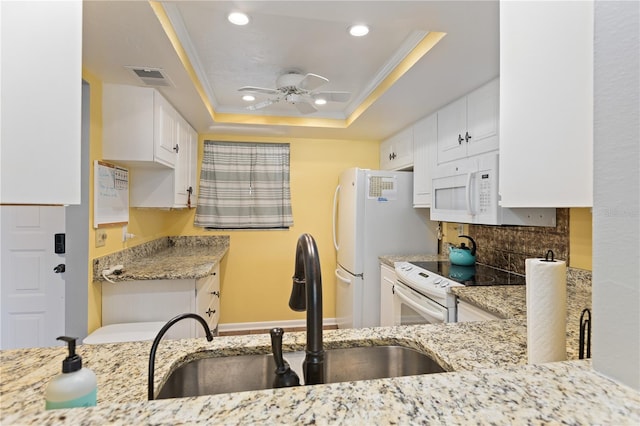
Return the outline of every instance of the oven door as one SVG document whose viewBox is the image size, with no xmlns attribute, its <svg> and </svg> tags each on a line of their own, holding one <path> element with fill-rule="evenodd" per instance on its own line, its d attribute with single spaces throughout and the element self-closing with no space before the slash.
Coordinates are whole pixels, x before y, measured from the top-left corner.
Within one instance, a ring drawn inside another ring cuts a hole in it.
<svg viewBox="0 0 640 426">
<path fill-rule="evenodd" d="M 394 325 L 406 325 L 419 324 L 442 323 L 448 321 L 448 309 L 425 296 L 417 292 L 399 281 L 396 281 L 393 288 L 393 295 Z"/>
</svg>

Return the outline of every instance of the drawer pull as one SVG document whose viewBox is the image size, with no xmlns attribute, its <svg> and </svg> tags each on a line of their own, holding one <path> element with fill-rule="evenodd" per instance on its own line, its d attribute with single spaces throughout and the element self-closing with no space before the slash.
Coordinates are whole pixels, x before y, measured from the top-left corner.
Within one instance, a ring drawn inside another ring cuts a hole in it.
<svg viewBox="0 0 640 426">
<path fill-rule="evenodd" d="M 210 317 L 217 312 L 215 311 L 217 310 L 211 310 L 211 308 L 209 308 L 205 313 Z"/>
<path fill-rule="evenodd" d="M 211 292 L 210 293 L 210 294 L 215 296 L 220 297 L 220 292 L 218 291 L 213 291 Z"/>
</svg>

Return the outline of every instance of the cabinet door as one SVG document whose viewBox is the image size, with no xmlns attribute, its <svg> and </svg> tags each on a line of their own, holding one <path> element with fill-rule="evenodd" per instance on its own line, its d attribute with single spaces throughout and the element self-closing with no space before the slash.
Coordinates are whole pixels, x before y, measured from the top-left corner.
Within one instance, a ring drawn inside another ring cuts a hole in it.
<svg viewBox="0 0 640 426">
<path fill-rule="evenodd" d="M 437 165 L 437 115 L 433 114 L 415 124 L 414 129 L 414 164 L 413 168 L 414 174 L 414 192 L 413 203 L 414 207 L 431 207 L 432 178 L 432 171 Z"/>
<path fill-rule="evenodd" d="M 394 326 L 393 300 L 393 286 L 395 282 L 396 275 L 395 274 L 395 270 L 387 265 L 381 264 L 381 282 L 380 289 L 381 295 L 380 299 L 381 303 L 380 308 L 380 326 Z"/>
<path fill-rule="evenodd" d="M 190 206 L 195 207 L 197 203 L 197 196 L 196 189 L 199 185 L 198 179 L 198 151 L 199 147 L 198 142 L 198 135 L 196 131 L 190 128 L 189 134 L 190 144 L 188 186 L 191 190 L 190 199 Z"/>
<path fill-rule="evenodd" d="M 409 168 L 413 165 L 413 127 L 410 127 L 403 130 L 394 136 L 392 144 L 395 155 L 392 161 L 393 170 L 401 170 Z"/>
<path fill-rule="evenodd" d="M 396 134 L 380 144 L 380 167 L 384 170 L 401 170 L 409 168 L 413 165 L 413 127 L 409 127 Z"/>
<path fill-rule="evenodd" d="M 82 1 L 51 2 L 0 1 L 2 73 L 1 119 L 2 139 L 0 202 L 4 204 L 80 204 L 81 163 L 80 158 L 81 145 L 82 53 Z"/>
<path fill-rule="evenodd" d="M 500 317 L 466 302 L 458 300 L 457 313 L 458 317 L 456 322 L 486 321 L 491 320 L 496 320 L 501 319 Z"/>
<path fill-rule="evenodd" d="M 169 103 L 156 91 L 154 94 L 154 157 L 157 162 L 164 164 L 170 167 L 174 167 L 177 160 L 177 152 L 179 151 L 178 138 L 178 118 L 177 113 Z"/>
<path fill-rule="evenodd" d="M 580 1 L 576 2 L 500 2 L 500 192 L 502 207 L 588 207 L 593 205 L 593 179 L 594 43 L 594 2 Z"/>
<path fill-rule="evenodd" d="M 472 92 L 467 97 L 467 130 L 469 137 L 467 143 L 467 156 L 477 155 L 499 149 L 499 140 L 498 136 L 499 126 L 499 80 L 496 79 Z"/>
<path fill-rule="evenodd" d="M 438 134 L 437 139 L 437 160 L 438 164 L 465 157 L 466 155 L 466 144 L 464 139 L 467 125 L 467 98 L 463 97 L 446 106 L 437 112 L 437 130 Z"/>
<path fill-rule="evenodd" d="M 392 170 L 393 166 L 392 167 L 393 148 L 391 139 L 388 139 L 380 143 L 380 170 Z"/>
<path fill-rule="evenodd" d="M 191 162 L 191 155 L 192 149 L 191 145 L 190 126 L 183 119 L 177 120 L 177 129 L 178 139 L 177 143 L 179 147 L 177 154 L 177 162 L 175 168 L 175 204 L 180 205 L 187 205 L 188 193 L 187 191 L 190 184 Z"/>
<path fill-rule="evenodd" d="M 219 265 L 217 265 L 212 275 L 196 280 L 196 312 L 204 318 L 212 331 L 218 327 L 220 314 L 220 292 Z M 204 337 L 204 331 L 200 326 L 196 330 L 196 337 Z"/>
</svg>

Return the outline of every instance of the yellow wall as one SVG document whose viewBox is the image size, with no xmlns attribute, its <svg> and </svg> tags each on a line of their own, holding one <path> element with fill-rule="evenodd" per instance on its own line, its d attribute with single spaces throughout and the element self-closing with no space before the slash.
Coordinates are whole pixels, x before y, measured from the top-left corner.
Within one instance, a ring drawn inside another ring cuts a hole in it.
<svg viewBox="0 0 640 426">
<path fill-rule="evenodd" d="M 286 142 L 291 144 L 291 186 L 294 226 L 289 230 L 251 231 L 205 231 L 192 225 L 195 210 L 171 212 L 170 225 L 167 230 L 167 235 L 211 235 L 222 234 L 231 236 L 230 249 L 223 263 L 221 311 L 221 323 L 253 322 L 300 319 L 305 314 L 292 312 L 288 307 L 294 264 L 296 241 L 301 234 L 308 233 L 314 237 L 318 246 L 323 280 L 323 313 L 326 318 L 335 318 L 335 253 L 332 240 L 332 215 L 333 197 L 339 174 L 348 167 L 378 168 L 378 143 L 373 141 L 359 141 L 244 137 L 200 136 L 200 149 L 199 158 L 202 158 L 202 143 L 204 139 L 264 142 Z"/>
<path fill-rule="evenodd" d="M 199 162 L 202 158 L 203 140 L 207 139 L 264 142 L 286 142 L 291 144 L 291 184 L 294 227 L 285 231 L 232 231 L 210 232 L 193 226 L 194 210 L 130 209 L 128 232 L 137 235 L 134 239 L 122 243 L 122 226 L 106 227 L 107 237 L 105 246 L 96 248 L 93 224 L 93 202 L 90 206 L 89 241 L 90 272 L 92 259 L 165 236 L 174 235 L 231 235 L 230 251 L 223 261 L 221 312 L 221 323 L 272 321 L 304 318 L 304 314 L 293 312 L 287 307 L 294 265 L 296 239 L 303 233 L 310 233 L 316 240 L 320 255 L 324 289 L 324 317 L 335 317 L 335 282 L 333 273 L 335 268 L 335 253 L 332 242 L 331 221 L 333 196 L 339 174 L 348 167 L 378 168 L 378 141 L 360 141 L 243 137 L 205 135 L 199 139 Z M 90 84 L 91 94 L 90 158 L 91 164 L 90 200 L 93 200 L 93 161 L 102 157 L 102 85 L 98 78 L 85 69 L 82 77 Z M 89 311 L 88 328 L 90 333 L 101 325 L 101 293 L 99 284 L 93 284 L 89 276 Z"/>
<path fill-rule="evenodd" d="M 105 247 L 95 248 L 95 230 L 90 219 L 89 266 L 90 272 L 92 259 L 168 235 L 211 235 L 222 234 L 231 236 L 230 251 L 223 261 L 221 323 L 272 321 L 304 318 L 304 314 L 292 312 L 287 306 L 294 266 L 295 244 L 300 234 L 309 232 L 316 240 L 320 255 L 324 289 L 324 317 L 335 317 L 335 253 L 332 242 L 331 223 L 333 194 L 340 172 L 349 167 L 378 168 L 379 143 L 375 141 L 361 141 L 222 136 L 218 135 L 200 135 L 198 160 L 202 159 L 203 139 L 266 142 L 287 142 L 291 144 L 291 184 L 294 225 L 290 230 L 256 231 L 205 231 L 192 225 L 195 209 L 169 211 L 154 209 L 131 209 L 128 231 L 136 235 L 134 239 L 122 243 L 122 227 L 106 227 L 107 238 Z M 591 214 L 589 209 L 570 209 L 570 242 L 571 266 L 591 270 Z M 85 69 L 82 76 L 91 86 L 91 101 L 90 154 L 91 161 L 90 184 L 90 200 L 93 200 L 93 161 L 102 157 L 102 92 L 101 81 Z M 89 276 L 89 312 L 88 327 L 90 332 L 101 326 L 101 287 L 92 283 Z M 445 223 L 444 233 L 446 240 L 457 237 L 457 228 Z M 91 201 L 89 217 L 93 218 L 93 205 Z"/>
<path fill-rule="evenodd" d="M 592 270 L 592 214 L 590 208 L 572 208 L 569 213 L 570 243 L 570 266 L 581 269 Z"/>
</svg>

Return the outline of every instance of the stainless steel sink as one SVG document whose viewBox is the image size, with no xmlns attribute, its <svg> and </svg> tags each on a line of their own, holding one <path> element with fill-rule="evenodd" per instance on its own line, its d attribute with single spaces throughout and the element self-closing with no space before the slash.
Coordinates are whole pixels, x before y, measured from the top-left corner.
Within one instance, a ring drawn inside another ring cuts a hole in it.
<svg viewBox="0 0 640 426">
<path fill-rule="evenodd" d="M 203 358 L 194 360 L 182 365 L 172 372 L 160 389 L 156 399 L 172 398 L 205 395 L 265 389 L 271 388 L 274 377 L 275 363 L 271 354 Z M 325 351 L 325 383 L 332 383 L 444 372 L 442 368 L 428 356 L 413 349 L 400 346 L 373 346 L 349 348 L 331 349 Z M 305 355 L 304 351 L 283 354 L 285 358 L 303 382 L 301 365 Z"/>
</svg>

